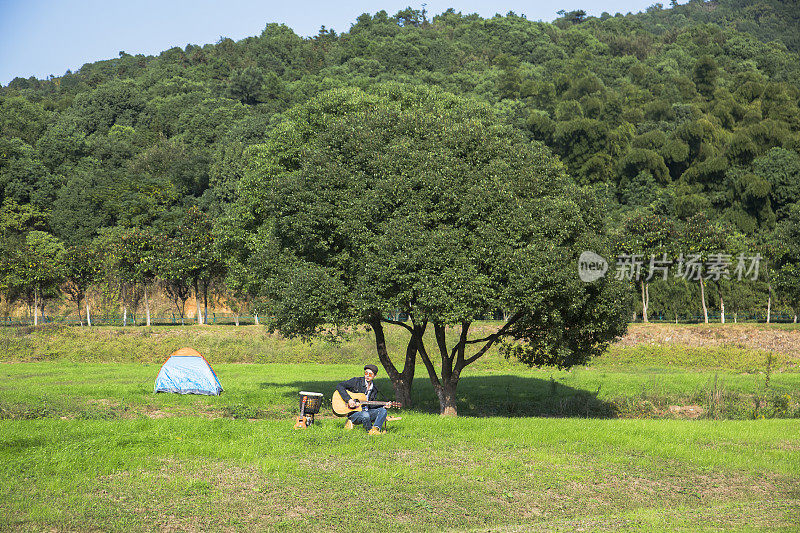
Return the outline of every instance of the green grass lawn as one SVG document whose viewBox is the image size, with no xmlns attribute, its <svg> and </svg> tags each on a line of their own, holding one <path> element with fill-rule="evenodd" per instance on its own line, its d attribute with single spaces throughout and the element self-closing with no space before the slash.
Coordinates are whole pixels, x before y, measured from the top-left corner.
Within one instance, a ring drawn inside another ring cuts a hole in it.
<svg viewBox="0 0 800 533">
<path fill-rule="evenodd" d="M 376 531 L 797 531 L 800 528 L 800 374 L 790 356 L 724 346 L 706 350 L 687 347 L 618 346 L 588 367 L 532 370 L 493 354 L 468 369 L 459 387 L 459 417 L 438 417 L 438 403 L 422 366 L 417 369 L 413 407 L 404 410 L 387 434 L 370 438 L 362 430 L 345 431 L 326 405 L 317 425 L 306 430 L 292 430 L 300 389 L 322 391 L 328 400 L 337 381 L 359 374 L 364 357 L 373 360 L 366 333 L 326 350 L 323 342 L 311 347 L 271 337 L 258 329 L 156 329 L 114 335 L 99 328 L 89 336 L 77 329 L 53 333 L 50 339 L 40 332 L 6 332 L 0 337 L 0 358 L 15 361 L 11 345 L 27 344 L 15 363 L 0 365 L 0 531 L 80 530 L 125 531 L 268 530 L 349 531 L 362 526 Z M 153 386 L 162 358 L 192 335 L 212 363 L 226 391 L 219 397 L 153 394 Z M 257 334 L 256 341 L 243 336 L 238 347 L 239 361 L 259 357 L 273 362 L 232 363 L 215 347 L 232 346 L 242 330 Z M 150 349 L 165 352 L 154 361 L 140 355 Z M 96 351 L 81 357 L 79 346 L 94 346 Z M 391 387 L 385 378 L 377 383 L 390 397 Z M 309 363 L 294 362 L 317 349 Z M 275 353 L 261 351 L 272 341 Z"/>
<path fill-rule="evenodd" d="M 719 529 L 796 531 L 800 506 L 800 437 L 795 420 L 770 420 L 750 422 L 560 419 L 533 418 L 446 418 L 413 412 L 392 425 L 387 435 L 372 438 L 357 430 L 348 432 L 332 419 L 305 431 L 292 430 L 290 421 L 268 420 L 253 421 L 194 417 L 105 421 L 47 419 L 3 422 L 0 449 L 3 479 L 1 529 L 40 531 L 52 529 L 85 530 L 265 530 L 348 531 L 367 513 L 372 531 L 449 529 L 462 530 L 658 530 L 714 531 Z"/>
</svg>

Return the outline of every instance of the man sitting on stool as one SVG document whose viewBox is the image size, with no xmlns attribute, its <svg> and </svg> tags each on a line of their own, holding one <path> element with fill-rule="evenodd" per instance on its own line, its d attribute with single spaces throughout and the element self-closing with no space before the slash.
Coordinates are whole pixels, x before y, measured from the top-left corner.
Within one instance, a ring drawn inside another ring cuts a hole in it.
<svg viewBox="0 0 800 533">
<path fill-rule="evenodd" d="M 375 401 L 378 391 L 373 381 L 378 371 L 377 365 L 367 364 L 364 368 L 364 376 L 352 378 L 339 384 L 337 389 L 343 400 L 347 401 L 348 405 L 352 410 L 357 405 L 348 392 L 361 393 L 365 394 L 367 401 Z M 364 405 L 361 410 L 352 412 L 348 416 L 348 420 L 345 425 L 345 429 L 353 429 L 354 424 L 362 424 L 370 435 L 379 435 L 383 433 L 382 428 L 387 417 L 387 410 L 386 406 L 368 408 L 370 406 Z"/>
</svg>

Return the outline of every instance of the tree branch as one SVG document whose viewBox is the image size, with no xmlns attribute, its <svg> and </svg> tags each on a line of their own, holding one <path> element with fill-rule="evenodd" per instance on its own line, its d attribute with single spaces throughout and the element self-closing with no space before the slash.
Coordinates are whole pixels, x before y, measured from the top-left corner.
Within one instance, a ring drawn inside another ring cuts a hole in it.
<svg viewBox="0 0 800 533">
<path fill-rule="evenodd" d="M 510 318 L 503 327 L 494 334 L 483 339 L 487 341 L 485 345 L 475 354 L 469 358 L 465 360 L 463 365 L 464 367 L 470 364 L 485 354 L 492 345 L 511 328 L 511 326 L 522 318 L 523 314 L 522 313 L 518 313 Z M 479 342 L 478 340 L 473 342 Z"/>
<path fill-rule="evenodd" d="M 418 351 L 429 374 L 430 379 L 435 389 L 441 388 L 441 384 L 439 380 L 434 367 L 430 359 L 424 344 L 421 336 L 418 336 L 417 343 Z"/>
<path fill-rule="evenodd" d="M 409 332 L 413 334 L 413 328 L 404 322 L 400 321 L 393 320 L 382 317 L 379 319 L 383 322 L 390 324 L 401 326 L 409 331 Z"/>
<path fill-rule="evenodd" d="M 418 351 L 418 338 L 425 334 L 426 323 L 424 323 L 420 326 L 414 324 L 414 331 L 419 332 L 418 335 L 412 334 L 406 350 L 406 358 L 404 364 L 402 373 L 404 377 L 408 376 L 409 380 L 413 378 L 414 370 L 416 359 L 416 355 Z"/>
<path fill-rule="evenodd" d="M 442 370 L 441 368 L 442 376 L 442 380 L 446 382 L 449 381 L 452 371 L 452 359 L 448 354 L 445 331 L 445 326 L 435 322 L 434 327 L 435 336 L 441 357 Z"/>
<path fill-rule="evenodd" d="M 460 377 L 460 373 L 467 364 L 464 359 L 466 344 L 468 333 L 471 323 L 469 322 L 462 322 L 461 328 L 461 333 L 459 341 L 453 349 L 453 356 L 457 356 L 454 370 L 451 381 L 457 382 Z"/>
<path fill-rule="evenodd" d="M 464 349 L 466 345 L 466 338 L 468 334 L 469 329 L 471 322 L 462 322 L 461 327 L 461 332 L 460 336 L 459 341 L 453 348 L 451 352 L 451 360 L 457 356 L 458 356 L 458 363 L 463 362 L 464 356 Z"/>
<path fill-rule="evenodd" d="M 502 328 L 495 333 L 491 335 L 482 338 L 469 340 L 465 341 L 465 344 L 472 344 L 484 342 L 494 339 L 505 334 L 512 325 L 519 320 L 523 316 L 522 313 L 518 313 L 510 318 Z"/>
<path fill-rule="evenodd" d="M 399 373 L 389 357 L 382 325 L 380 319 L 376 319 L 371 324 L 375 334 L 376 345 L 376 349 L 379 359 L 392 380 L 395 380 L 399 378 Z"/>
</svg>

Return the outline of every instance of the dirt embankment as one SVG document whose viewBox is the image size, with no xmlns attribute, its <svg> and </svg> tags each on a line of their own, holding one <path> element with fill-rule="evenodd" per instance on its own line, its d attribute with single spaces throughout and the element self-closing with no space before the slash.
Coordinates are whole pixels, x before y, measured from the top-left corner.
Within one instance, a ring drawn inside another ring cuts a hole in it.
<svg viewBox="0 0 800 533">
<path fill-rule="evenodd" d="M 631 324 L 627 334 L 617 343 L 621 346 L 652 345 L 676 345 L 690 347 L 717 347 L 726 346 L 776 352 L 800 359 L 800 329 L 783 326 L 759 324 L 693 325 Z"/>
</svg>

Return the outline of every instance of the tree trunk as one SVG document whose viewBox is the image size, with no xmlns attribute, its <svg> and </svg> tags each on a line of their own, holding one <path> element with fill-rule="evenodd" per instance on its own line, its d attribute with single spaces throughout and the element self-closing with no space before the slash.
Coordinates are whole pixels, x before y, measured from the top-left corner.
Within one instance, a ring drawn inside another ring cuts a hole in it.
<svg viewBox="0 0 800 533">
<path fill-rule="evenodd" d="M 643 310 L 642 315 L 644 324 L 649 322 L 648 316 L 649 296 L 649 290 L 647 281 L 642 281 L 641 284 L 642 302 Z"/>
<path fill-rule="evenodd" d="M 145 307 L 146 311 L 146 324 L 149 328 L 151 325 L 151 317 L 150 313 L 149 300 L 147 291 L 147 287 L 145 285 L 144 290 Z"/>
<path fill-rule="evenodd" d="M 91 327 L 91 320 L 90 309 L 88 301 L 86 302 L 87 326 L 87 327 Z"/>
<path fill-rule="evenodd" d="M 77 306 L 79 322 L 80 327 L 83 327 L 83 319 L 81 309 L 82 311 L 81 300 L 77 300 Z"/>
<path fill-rule="evenodd" d="M 486 354 L 488 350 L 522 318 L 522 313 L 516 313 L 496 332 L 481 339 L 468 340 L 468 333 L 471 322 L 462 322 L 460 338 L 452 350 L 447 350 L 445 324 L 434 322 L 433 325 L 436 339 L 441 358 L 441 380 L 439 380 L 435 367 L 426 348 L 421 334 L 417 335 L 417 350 L 428 372 L 431 382 L 440 401 L 440 414 L 444 416 L 457 416 L 456 398 L 455 394 L 461 372 L 464 368 Z M 476 343 L 485 343 L 480 349 L 470 356 L 466 358 L 465 350 L 468 344 Z"/>
<path fill-rule="evenodd" d="M 203 285 L 204 291 L 203 289 L 204 301 L 204 311 L 203 320 L 206 325 L 208 322 L 208 283 L 204 283 Z"/>
<path fill-rule="evenodd" d="M 235 326 L 239 327 L 239 318 L 238 313 L 235 312 L 234 314 L 234 318 Z"/>
<path fill-rule="evenodd" d="M 394 392 L 394 401 L 399 402 L 403 408 L 412 407 L 411 387 L 408 382 L 400 378 L 396 380 L 392 380 L 392 385 Z"/>
<path fill-rule="evenodd" d="M 768 301 L 767 312 L 766 323 L 770 323 L 771 313 L 772 293 L 771 284 L 772 283 L 768 284 Z"/>
<path fill-rule="evenodd" d="M 257 313 L 254 313 L 254 315 L 255 325 L 259 325 L 259 318 Z"/>
<path fill-rule="evenodd" d="M 386 371 L 394 389 L 395 399 L 405 407 L 410 407 L 412 403 L 411 392 L 416 362 L 417 346 L 417 338 L 424 333 L 425 327 L 412 324 L 412 330 L 411 337 L 407 346 L 404 364 L 402 371 L 398 371 L 388 354 L 381 317 L 376 316 L 369 322 L 375 335 L 376 349 L 380 362 Z"/>
<path fill-rule="evenodd" d="M 720 301 L 721 319 L 721 323 L 725 325 L 725 309 L 723 297 L 721 293 L 720 294 Z"/>
<path fill-rule="evenodd" d="M 203 324 L 203 317 L 201 312 L 200 301 L 199 284 L 198 280 L 194 280 L 194 285 L 196 305 L 196 313 L 197 313 L 196 317 L 198 326 Z"/>
<path fill-rule="evenodd" d="M 38 326 L 38 290 L 34 288 L 34 304 L 33 308 L 34 312 L 34 326 Z"/>
<path fill-rule="evenodd" d="M 793 323 L 797 323 L 797 314 L 795 314 L 793 318 Z"/>
<path fill-rule="evenodd" d="M 708 316 L 708 312 L 705 297 L 704 285 L 704 281 L 701 276 L 699 281 L 700 285 L 701 293 L 702 308 L 704 316 L 704 321 L 707 325 L 709 323 Z"/>
<path fill-rule="evenodd" d="M 123 308 L 123 326 L 127 326 L 127 308 L 125 305 Z"/>
<path fill-rule="evenodd" d="M 440 415 L 445 416 L 457 416 L 456 388 L 457 384 L 457 379 L 455 383 L 449 382 L 445 382 L 440 386 L 436 388 L 436 393 L 439 399 L 440 405 Z"/>
</svg>

